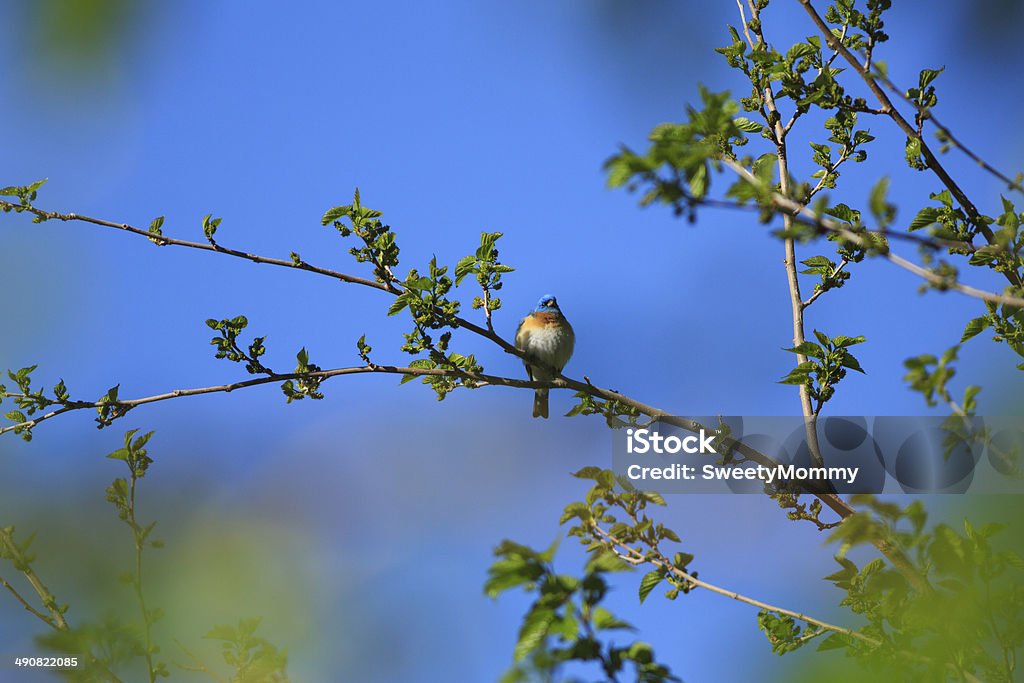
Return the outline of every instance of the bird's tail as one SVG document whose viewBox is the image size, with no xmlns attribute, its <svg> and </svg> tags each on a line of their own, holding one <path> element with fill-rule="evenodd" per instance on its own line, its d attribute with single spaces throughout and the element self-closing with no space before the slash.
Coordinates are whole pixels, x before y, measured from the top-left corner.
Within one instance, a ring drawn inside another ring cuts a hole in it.
<svg viewBox="0 0 1024 683">
<path fill-rule="evenodd" d="M 545 389 L 536 389 L 535 392 L 533 407 L 533 417 L 549 418 L 549 414 L 548 389 L 544 388 Z"/>
</svg>

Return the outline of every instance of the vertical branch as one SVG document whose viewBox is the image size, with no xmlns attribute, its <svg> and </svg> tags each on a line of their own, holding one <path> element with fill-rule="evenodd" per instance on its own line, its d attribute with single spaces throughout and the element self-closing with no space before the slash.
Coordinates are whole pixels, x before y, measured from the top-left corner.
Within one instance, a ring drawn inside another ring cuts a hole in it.
<svg viewBox="0 0 1024 683">
<path fill-rule="evenodd" d="M 130 482 L 128 517 L 128 522 L 132 530 L 135 550 L 135 574 L 133 582 L 133 587 L 142 617 L 145 652 L 144 657 L 146 662 L 149 683 L 155 683 L 156 677 L 152 656 L 152 620 L 145 601 L 142 578 L 142 557 L 145 544 L 145 533 L 138 524 L 136 518 L 136 485 L 138 479 L 134 465 Z"/>
<path fill-rule="evenodd" d="M 790 191 L 786 138 L 792 124 L 784 125 L 769 81 L 760 92 L 763 103 L 762 111 L 773 134 L 780 178 L 780 194 L 788 200 Z M 800 293 L 794 238 L 786 238 L 785 243 L 785 253 L 784 266 L 786 271 L 791 303 L 794 346 L 805 342 L 804 311 L 806 307 Z M 924 593 L 931 592 L 932 587 L 900 548 L 888 539 L 880 538 L 873 541 L 875 546 L 909 582 L 918 591 Z M 800 399 L 810 457 L 814 466 L 822 466 L 823 460 L 817 436 L 817 418 L 820 407 L 813 407 L 808 385 L 802 384 L 800 388 Z M 756 40 L 753 50 L 766 45 L 757 3 L 748 0 L 748 6 L 752 14 L 752 19 L 749 23 L 745 21 L 742 4 L 739 8 L 745 31 L 751 30 Z M 830 33 L 826 36 L 829 46 L 845 58 L 849 53 L 838 39 Z M 793 227 L 793 216 L 805 207 L 801 206 L 782 212 L 786 233 Z M 808 361 L 804 354 L 796 354 L 798 364 Z M 806 8 L 810 0 L 799 0 Z M 842 500 L 835 496 L 836 501 Z M 843 516 L 845 520 L 849 513 Z"/>
<path fill-rule="evenodd" d="M 784 243 L 785 254 L 784 261 L 790 298 L 793 329 L 793 346 L 798 347 L 805 341 L 804 306 L 800 290 L 795 249 L 795 239 L 787 237 Z M 788 198 L 790 193 L 786 136 L 789 130 L 783 123 L 769 82 L 764 87 L 762 94 L 765 107 L 769 116 L 767 123 L 773 127 L 781 194 Z M 818 468 L 824 464 L 817 438 L 817 411 L 813 406 L 807 384 L 799 384 L 799 395 L 802 413 L 805 419 L 806 434 L 812 465 Z M 757 45 L 766 45 L 757 5 L 750 2 L 750 8 L 753 15 L 752 26 L 757 39 Z M 783 212 L 783 223 L 786 233 L 790 234 L 793 224 L 792 213 Z M 800 353 L 796 355 L 798 365 L 808 361 L 806 355 Z"/>
</svg>

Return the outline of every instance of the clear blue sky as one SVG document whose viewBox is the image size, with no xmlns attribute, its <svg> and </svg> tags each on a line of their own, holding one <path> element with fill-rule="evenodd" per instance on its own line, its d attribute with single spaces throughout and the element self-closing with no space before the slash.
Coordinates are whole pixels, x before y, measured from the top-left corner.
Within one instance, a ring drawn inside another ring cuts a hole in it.
<svg viewBox="0 0 1024 683">
<path fill-rule="evenodd" d="M 513 265 L 496 325 L 507 336 L 541 293 L 554 292 L 577 332 L 577 352 L 566 371 L 684 414 L 791 414 L 799 409 L 794 388 L 775 384 L 792 362 L 782 247 L 745 214 L 707 213 L 693 227 L 605 187 L 601 164 L 622 142 L 639 147 L 654 124 L 678 119 L 701 81 L 716 90 L 743 88 L 713 51 L 737 19 L 733 3 L 518 2 L 313 3 L 289 10 L 279 3 L 162 3 L 141 12 L 109 49 L 113 60 L 98 70 L 53 72 L 18 21 L 0 26 L 0 123 L 6 135 L 1 186 L 50 177 L 38 205 L 142 225 L 165 214 L 165 233 L 195 240 L 204 213 L 224 217 L 217 237 L 228 246 L 358 272 L 335 232 L 318 224 L 324 209 L 349 202 L 355 186 L 398 232 L 405 266 L 423 267 L 432 254 L 451 265 L 474 248 L 480 231 L 503 231 L 502 259 Z M 0 441 L 0 523 L 40 530 L 40 564 L 79 622 L 109 604 L 99 585 L 127 562 L 127 544 L 102 489 L 120 470 L 104 458 L 127 428 L 158 429 L 142 514 L 158 519 L 167 548 L 152 554 L 154 591 L 171 614 L 165 626 L 202 651 L 205 628 L 246 615 L 264 615 L 267 637 L 289 648 L 294 680 L 448 681 L 491 681 L 508 665 L 524 601 L 511 597 L 492 604 L 480 592 L 492 546 L 505 537 L 544 546 L 556 536 L 560 508 L 585 490 L 566 474 L 584 464 L 608 465 L 611 441 L 599 420 L 532 420 L 527 392 L 490 389 L 437 402 L 425 388 L 386 377 L 331 381 L 324 402 L 286 406 L 277 388 L 178 401 L 138 410 L 111 429 L 97 432 L 83 413 L 43 426 L 32 444 Z M 124 398 L 238 380 L 243 369 L 214 360 L 204 319 L 246 314 L 254 333 L 268 336 L 268 364 L 290 368 L 300 345 L 324 368 L 356 364 L 355 340 L 365 332 L 379 362 L 401 362 L 401 321 L 385 318 L 385 296 L 302 274 L 152 245 L 109 230 L 2 216 L 0 258 L 7 325 L 0 341 L 0 366 L 35 365 L 48 385 L 63 377 L 75 396 L 94 398 L 118 382 Z M 912 3 L 896 3 L 890 32 L 898 41 L 881 52 L 899 83 L 911 83 L 917 68 L 947 66 L 939 81 L 941 118 L 1000 168 L 1020 168 L 1021 57 L 1014 39 L 1020 13 L 997 3 L 940 2 L 920 16 Z M 913 414 L 924 408 L 901 382 L 903 358 L 952 346 L 979 305 L 955 294 L 918 296 L 914 278 L 883 263 L 866 263 L 845 289 L 815 304 L 808 326 L 868 338 L 858 357 L 869 374 L 846 380 L 832 414 Z M 836 597 L 818 580 L 833 564 L 816 531 L 787 523 L 771 501 L 752 496 L 673 498 L 663 519 L 679 531 L 703 578 L 764 599 L 830 617 Z M 799 659 L 772 656 L 750 608 L 702 594 L 635 607 L 636 576 L 624 576 L 611 600 L 687 681 L 778 677 Z M 984 385 L 983 411 L 1013 413 L 1020 386 L 1007 349 L 980 338 L 965 349 L 962 374 Z M 902 142 L 880 121 L 870 124 L 897 203 L 919 207 L 937 184 L 900 168 Z M 772 42 L 812 34 L 796 3 L 775 2 L 764 18 Z M 964 185 L 996 211 L 999 187 L 953 156 Z M 490 372 L 519 376 L 518 361 L 471 339 L 464 340 Z M 9 600 L 0 602 L 0 642 L 25 638 L 27 619 Z M 850 172 L 843 200 L 863 204 L 877 166 Z M 569 395 L 555 394 L 551 414 L 568 411 Z M 578 553 L 566 544 L 565 571 L 578 569 Z M 805 169 L 810 147 L 793 152 Z M 978 104 L 991 87 L 996 105 Z"/>
</svg>

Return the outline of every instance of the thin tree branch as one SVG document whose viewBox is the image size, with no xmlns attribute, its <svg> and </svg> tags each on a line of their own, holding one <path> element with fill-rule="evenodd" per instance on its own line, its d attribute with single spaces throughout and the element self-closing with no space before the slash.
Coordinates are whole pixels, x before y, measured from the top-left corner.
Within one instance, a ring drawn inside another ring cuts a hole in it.
<svg viewBox="0 0 1024 683">
<path fill-rule="evenodd" d="M 31 568 L 27 559 L 14 541 L 13 534 L 13 527 L 0 528 L 0 547 L 3 551 L 3 556 L 9 557 L 15 567 L 28 581 L 44 606 L 49 614 L 49 618 L 42 616 L 35 610 L 31 609 L 21 596 L 14 592 L 24 606 L 41 618 L 52 627 L 59 630 L 68 630 L 68 625 L 53 595 Z"/>
<path fill-rule="evenodd" d="M 132 531 L 135 555 L 133 587 L 140 611 L 143 625 L 144 649 L 143 655 L 145 659 L 149 683 L 155 683 L 157 672 L 153 664 L 152 616 L 146 605 L 145 594 L 143 588 L 142 562 L 144 547 L 144 533 L 136 518 L 136 489 L 138 478 L 136 469 L 133 464 L 131 474 L 129 496 L 128 518 L 125 520 Z"/>
<path fill-rule="evenodd" d="M 871 76 L 878 80 L 895 95 L 914 108 L 942 134 L 948 142 L 958 149 L 985 171 L 1006 184 L 1008 189 L 1024 193 L 1024 187 L 1021 183 L 1021 179 L 1012 179 L 1004 173 L 995 168 L 962 142 L 950 129 L 939 121 L 931 108 L 925 109 L 907 95 L 905 90 L 901 89 L 885 74 L 876 73 Z M 869 66 L 865 70 L 870 72 Z"/>
<path fill-rule="evenodd" d="M 829 623 L 802 613 L 776 606 L 724 588 L 700 579 L 677 567 L 659 551 L 655 551 L 655 557 L 649 557 L 613 536 L 597 524 L 592 522 L 591 530 L 607 544 L 621 549 L 622 553 L 616 552 L 617 556 L 631 564 L 649 563 L 671 574 L 691 586 L 703 588 L 709 591 L 767 611 L 792 617 L 825 630 L 843 634 L 874 646 L 882 645 L 880 641 L 848 628 Z"/>
<path fill-rule="evenodd" d="M 0 575 L 0 585 L 7 589 L 22 605 L 25 609 L 45 623 L 53 628 L 58 628 L 54 621 L 53 617 L 46 614 L 40 611 L 34 607 L 18 592 L 16 588 Z"/>
<path fill-rule="evenodd" d="M 17 571 L 25 577 L 45 608 L 46 612 L 36 609 L 7 581 L 0 576 L 0 584 L 12 594 L 24 608 L 53 629 L 59 631 L 69 631 L 70 626 L 52 593 L 32 569 L 29 562 L 17 545 L 13 537 L 13 527 L 0 528 L 0 557 L 5 557 L 11 561 Z M 104 665 L 100 664 L 92 654 L 87 651 L 82 653 L 83 657 L 102 670 L 102 675 L 111 683 L 122 683 L 120 678 Z"/>
<path fill-rule="evenodd" d="M 290 380 L 314 378 L 326 379 L 337 376 L 373 373 L 430 376 L 462 377 L 474 380 L 478 386 L 496 385 L 529 388 L 552 387 L 551 383 L 538 382 L 444 369 L 375 365 L 369 366 L 359 366 L 304 373 L 273 373 L 247 380 L 227 384 L 176 390 L 135 399 L 120 399 L 116 401 L 67 401 L 59 408 L 29 420 L 0 428 L 0 435 L 10 431 L 32 429 L 41 423 L 65 413 L 79 410 L 112 407 L 120 408 L 126 411 L 139 406 L 183 397 L 219 393 L 229 393 L 235 390 Z M 22 398 L 22 394 L 7 394 L 14 398 Z"/>
<path fill-rule="evenodd" d="M 74 213 L 61 213 L 43 210 L 34 206 L 22 207 L 17 204 L 0 200 L 0 209 L 20 209 L 46 220 L 75 221 L 87 223 L 123 231 L 149 239 L 159 246 L 176 246 L 229 255 L 257 263 L 302 270 L 333 278 L 343 282 L 361 285 L 388 292 L 395 293 L 395 288 L 383 283 L 312 265 L 303 261 L 298 262 L 262 256 L 205 242 L 197 242 L 150 234 L 147 230 L 124 223 L 119 223 Z"/>
<path fill-rule="evenodd" d="M 883 231 L 869 231 L 880 235 L 884 235 L 887 239 L 905 242 L 934 250 L 956 249 L 971 253 L 977 252 L 978 248 L 968 242 L 921 235 L 914 232 L 887 229 Z M 711 207 L 741 210 L 752 212 L 760 212 L 762 207 L 753 203 L 746 203 L 735 200 L 705 197 L 686 196 L 685 201 Z M 808 211 L 805 217 L 799 216 L 795 217 L 798 222 L 819 229 L 821 233 L 836 232 L 808 219 L 815 213 Z M 740 165 L 727 164 L 733 170 L 739 173 L 738 168 L 744 168 Z M 794 200 L 792 206 L 803 206 Z M 748 174 L 744 176 L 745 180 L 749 178 Z M 720 160 L 725 163 L 726 159 Z"/>
<path fill-rule="evenodd" d="M 602 539 L 606 547 L 612 546 L 612 550 L 618 558 L 634 566 L 648 563 L 670 573 L 689 586 L 703 588 L 707 590 L 766 611 L 792 617 L 825 630 L 842 634 L 876 647 L 882 645 L 881 641 L 848 628 L 832 624 L 805 614 L 776 606 L 702 580 L 677 567 L 656 547 L 651 547 L 655 554 L 652 558 L 613 536 L 595 522 L 591 522 L 590 530 Z M 970 672 L 957 669 L 954 663 L 946 665 L 955 673 L 962 674 L 969 683 L 982 683 L 979 679 Z M 901 650 L 900 654 L 917 661 L 930 662 L 925 656 Z M 809 640 L 821 633 L 818 632 L 802 636 Z M 614 549 L 616 546 L 621 552 Z"/>
<path fill-rule="evenodd" d="M 736 0 L 736 2 L 741 19 L 741 24 L 745 36 L 748 43 L 751 48 L 755 48 L 755 43 L 752 38 L 748 27 L 742 0 Z"/>
<path fill-rule="evenodd" d="M 178 647 L 195 663 L 191 666 L 175 662 L 177 666 L 184 670 L 199 673 L 204 673 L 220 683 L 232 683 L 228 680 L 210 669 L 195 655 L 190 651 L 179 641 L 174 640 Z"/>
<path fill-rule="evenodd" d="M 243 259 L 255 263 L 300 270 L 331 278 L 345 283 L 356 284 L 394 295 L 402 292 L 394 283 L 384 283 L 326 268 L 313 265 L 304 261 L 296 262 L 259 255 L 208 243 L 188 241 L 160 235 L 156 236 L 139 227 L 74 213 L 62 213 L 44 210 L 34 206 L 23 206 L 0 200 L 0 208 L 18 209 L 46 220 L 74 221 L 87 223 L 119 230 L 154 241 L 160 246 L 176 246 L 221 254 Z M 523 358 L 523 353 L 498 335 L 491 329 L 479 326 L 466 319 L 457 316 L 453 318 L 457 327 L 462 327 L 495 343 L 508 353 Z"/>
<path fill-rule="evenodd" d="M 882 256 L 892 263 L 925 280 L 939 290 L 953 290 L 972 297 L 998 304 L 1019 307 L 1024 307 L 1024 298 L 1002 294 L 998 294 L 963 284 L 937 274 L 887 250 Z M 788 198 L 777 192 L 772 193 L 772 203 L 779 210 L 804 224 L 824 232 L 835 232 L 861 247 L 872 248 L 872 244 L 859 234 L 837 221 L 817 215 L 805 205 Z M 760 187 L 762 183 L 754 174 L 733 159 L 723 158 L 722 162 L 747 181 Z M 868 231 L 886 237 L 891 234 L 887 231 Z"/>
<path fill-rule="evenodd" d="M 784 263 L 790 297 L 793 337 L 793 346 L 799 349 L 805 340 L 804 313 L 803 301 L 800 290 L 794 238 L 786 237 L 784 241 L 785 256 Z M 766 118 L 766 124 L 771 125 L 774 118 L 776 153 L 779 174 L 781 195 L 788 197 L 790 193 L 789 185 L 790 175 L 788 169 L 788 151 L 786 140 L 788 130 L 782 123 L 782 118 L 775 101 L 770 81 L 763 89 L 763 100 L 770 116 Z M 812 465 L 816 467 L 824 466 L 824 462 L 817 436 L 816 422 L 818 413 L 813 407 L 808 384 L 802 383 L 799 386 L 799 396 L 802 412 L 805 418 L 805 429 L 808 449 Z M 751 3 L 751 9 L 755 26 L 754 31 L 760 44 L 766 44 L 760 19 L 758 5 Z M 791 234 L 793 216 L 787 213 L 783 215 L 783 223 L 787 234 Z M 806 354 L 796 352 L 797 366 L 808 361 Z"/>
<path fill-rule="evenodd" d="M 802 302 L 802 307 L 805 309 L 812 304 L 823 294 L 828 290 L 823 287 L 820 287 L 814 291 L 814 293 L 806 300 Z M 840 263 L 833 272 L 833 276 L 843 271 L 844 269 L 850 262 L 848 258 L 843 257 Z"/>
</svg>

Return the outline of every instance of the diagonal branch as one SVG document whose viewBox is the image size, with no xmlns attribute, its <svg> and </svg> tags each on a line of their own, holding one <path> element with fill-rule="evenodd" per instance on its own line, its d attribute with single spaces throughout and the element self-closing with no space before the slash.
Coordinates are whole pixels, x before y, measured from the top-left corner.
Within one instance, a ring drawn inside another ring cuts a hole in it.
<svg viewBox="0 0 1024 683">
<path fill-rule="evenodd" d="M 643 553 L 617 538 L 595 522 L 591 522 L 588 529 L 620 559 L 631 565 L 636 566 L 646 563 L 650 564 L 673 576 L 685 585 L 702 588 L 709 591 L 758 608 L 767 611 L 791 617 L 815 626 L 822 630 L 842 634 L 875 647 L 882 645 L 882 641 L 856 631 L 821 620 L 802 613 L 776 606 L 702 580 L 678 567 L 656 547 L 652 547 L 653 556 Z M 972 683 L 981 683 L 979 679 L 970 672 L 960 670 L 951 662 L 948 667 L 953 673 L 963 675 L 964 679 Z M 929 661 L 925 656 L 900 649 L 899 654 L 918 661 Z M 810 640 L 822 632 L 821 631 L 806 634 L 802 637 Z"/>
<path fill-rule="evenodd" d="M 45 614 L 35 609 L 9 584 L 5 581 L 0 581 L 4 587 L 14 594 L 26 609 L 55 629 L 60 630 L 67 630 L 68 626 L 63 613 L 57 604 L 53 595 L 29 566 L 29 561 L 24 555 L 13 538 L 13 527 L 0 528 L 0 556 L 8 557 L 19 571 L 25 576 L 49 614 Z"/>
<path fill-rule="evenodd" d="M 24 608 L 24 609 L 32 614 L 48 625 L 54 628 L 58 628 L 56 625 L 53 617 L 42 612 L 31 605 L 18 591 L 13 585 L 0 575 L 0 585 L 9 591 Z"/>
<path fill-rule="evenodd" d="M 886 251 L 882 256 L 892 263 L 923 279 L 936 288 L 942 290 L 953 290 L 972 297 L 997 304 L 1024 307 L 1024 298 L 1008 295 L 995 293 L 960 283 L 947 277 L 941 276 L 890 251 Z M 806 206 L 777 192 L 772 192 L 771 198 L 773 206 L 799 222 L 822 232 L 835 232 L 861 247 L 868 248 L 878 248 L 861 234 L 852 230 L 840 222 L 818 215 Z M 756 186 L 765 189 L 760 180 L 750 171 L 734 160 L 724 157 L 721 161 L 743 179 Z M 868 231 L 878 235 L 888 236 L 888 231 Z"/>
<path fill-rule="evenodd" d="M 44 220 L 77 221 L 123 231 L 152 241 L 159 246 L 174 246 L 210 252 L 238 258 L 255 263 L 300 270 L 323 276 L 346 283 L 363 286 L 394 295 L 402 292 L 394 283 L 385 283 L 318 266 L 302 261 L 295 261 L 263 256 L 210 243 L 198 242 L 151 234 L 147 230 L 125 223 L 120 223 L 75 213 L 62 213 L 44 210 L 34 206 L 24 206 L 0 200 L 0 209 L 24 211 Z M 508 353 L 523 358 L 523 354 L 491 329 L 479 326 L 463 318 L 457 316 L 453 318 L 457 325 L 492 341 Z"/>
<path fill-rule="evenodd" d="M 124 231 L 150 240 L 159 246 L 175 246 L 223 254 L 251 261 L 257 263 L 302 270 L 329 277 L 343 282 L 361 285 L 388 292 L 394 292 L 394 287 L 380 282 L 316 266 L 302 261 L 298 262 L 257 255 L 207 242 L 196 242 L 152 234 L 146 230 L 126 223 L 117 223 L 107 220 L 74 213 L 63 213 L 47 211 L 34 206 L 24 206 L 0 200 L 0 210 L 22 210 L 44 220 L 76 221 Z"/>
<path fill-rule="evenodd" d="M 659 551 L 655 550 L 654 556 L 650 557 L 615 537 L 595 522 L 590 525 L 590 530 L 606 544 L 618 549 L 613 551 L 621 559 L 633 565 L 648 563 L 672 575 L 685 584 L 694 587 L 699 587 L 715 593 L 764 610 L 791 617 L 826 630 L 842 634 L 874 646 L 881 646 L 881 641 L 848 628 L 835 625 L 802 613 L 776 606 L 718 586 L 702 580 L 676 566 Z"/>
</svg>

